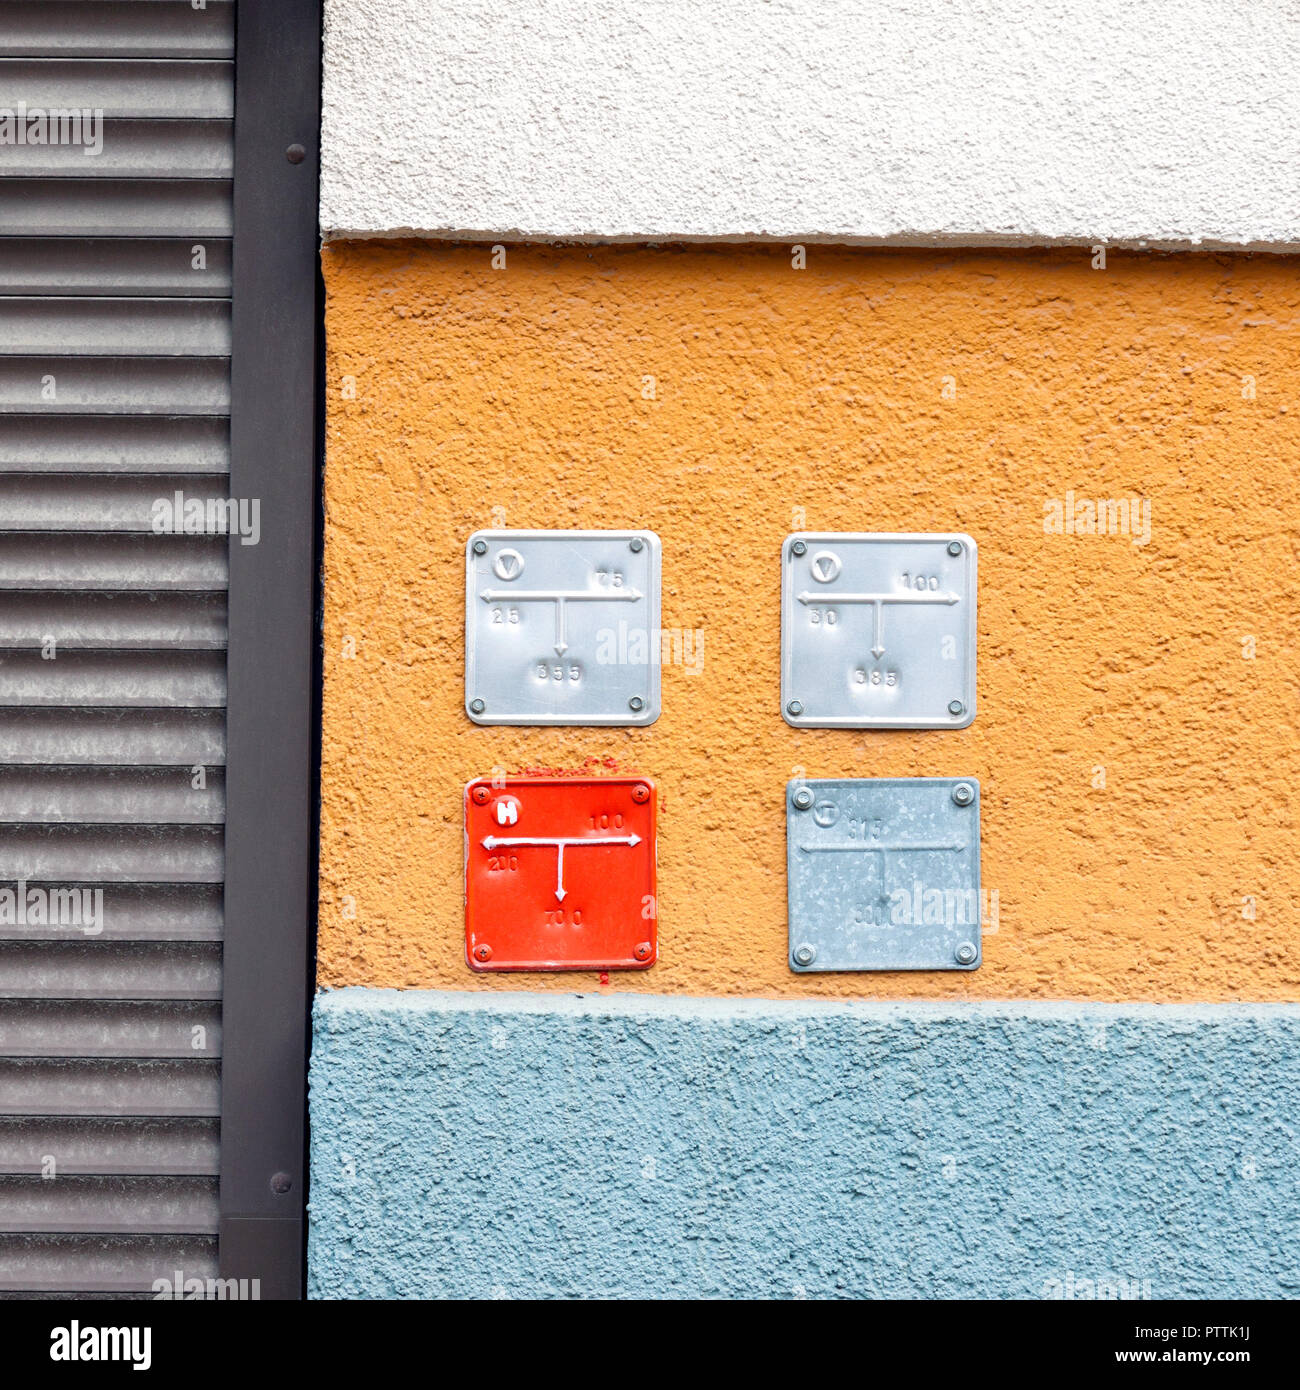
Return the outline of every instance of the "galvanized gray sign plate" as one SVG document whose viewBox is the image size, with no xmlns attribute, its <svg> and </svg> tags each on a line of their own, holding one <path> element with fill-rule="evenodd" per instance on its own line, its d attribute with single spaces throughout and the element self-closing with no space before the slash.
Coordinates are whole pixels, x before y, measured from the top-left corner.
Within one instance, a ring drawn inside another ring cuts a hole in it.
<svg viewBox="0 0 1300 1390">
<path fill-rule="evenodd" d="M 909 534 L 799 533 L 788 537 L 783 548 L 782 632 L 782 709 L 787 722 L 795 726 L 863 728 L 963 728 L 975 717 L 976 617 L 976 543 L 964 533 Z"/>
<path fill-rule="evenodd" d="M 472 720 L 483 725 L 649 725 L 660 713 L 660 540 L 650 531 L 476 531 L 466 546 L 466 710 Z"/>
<path fill-rule="evenodd" d="M 981 963 L 979 837 L 979 785 L 975 778 L 793 780 L 786 785 L 787 823 L 789 963 L 794 972 L 873 970 L 974 970 Z"/>
</svg>

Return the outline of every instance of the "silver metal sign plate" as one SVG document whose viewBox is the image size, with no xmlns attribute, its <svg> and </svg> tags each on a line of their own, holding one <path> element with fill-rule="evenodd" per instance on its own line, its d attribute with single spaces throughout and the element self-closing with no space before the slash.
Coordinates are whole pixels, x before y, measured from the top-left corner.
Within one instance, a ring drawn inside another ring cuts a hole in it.
<svg viewBox="0 0 1300 1390">
<path fill-rule="evenodd" d="M 912 534 L 798 533 L 788 537 L 783 548 L 782 632 L 782 708 L 786 721 L 794 726 L 860 728 L 964 728 L 975 718 L 977 546 L 970 536 L 958 533 Z"/>
<path fill-rule="evenodd" d="M 660 713 L 660 595 L 661 549 L 659 538 L 650 531 L 597 531 L 493 530 L 474 532 L 466 545 L 466 712 L 475 723 L 491 725 L 649 725 Z"/>
<path fill-rule="evenodd" d="M 827 971 L 975 970 L 981 963 L 979 785 L 975 778 L 793 780 L 786 785 L 787 823 L 789 963 L 795 973 Z"/>
</svg>

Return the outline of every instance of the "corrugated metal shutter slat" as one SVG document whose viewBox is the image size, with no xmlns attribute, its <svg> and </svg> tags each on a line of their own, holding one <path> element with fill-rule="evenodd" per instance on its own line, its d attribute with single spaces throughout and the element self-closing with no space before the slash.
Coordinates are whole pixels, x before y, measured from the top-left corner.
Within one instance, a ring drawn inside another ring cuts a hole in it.
<svg viewBox="0 0 1300 1390">
<path fill-rule="evenodd" d="M 153 0 L 145 5 L 136 0 L 60 0 L 58 7 L 58 51 L 61 57 L 198 58 L 229 58 L 233 56 L 234 0 L 207 0 L 203 9 L 196 10 L 191 0 Z M 0 57 L 44 57 L 51 51 L 52 23 L 50 0 L 7 0 L 4 26 L 0 34 Z"/>
</svg>

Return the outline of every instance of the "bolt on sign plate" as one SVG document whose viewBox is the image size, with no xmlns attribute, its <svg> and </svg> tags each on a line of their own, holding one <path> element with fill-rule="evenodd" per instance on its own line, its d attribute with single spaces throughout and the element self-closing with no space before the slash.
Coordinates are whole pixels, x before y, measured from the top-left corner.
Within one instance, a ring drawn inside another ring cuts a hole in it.
<svg viewBox="0 0 1300 1390">
<path fill-rule="evenodd" d="M 474 722 L 490 725 L 649 725 L 660 713 L 660 540 L 650 531 L 525 531 L 476 531 L 466 547 L 466 711 Z"/>
<path fill-rule="evenodd" d="M 786 788 L 789 946 L 789 967 L 797 973 L 825 971 L 974 970 L 981 964 L 979 784 L 975 778 L 792 780 Z"/>
<path fill-rule="evenodd" d="M 476 971 L 645 969 L 657 959 L 656 808 L 654 783 L 644 778 L 579 778 L 517 777 L 475 780 L 465 789 L 466 865 L 466 948 L 468 964 Z"/>
<path fill-rule="evenodd" d="M 975 718 L 976 616 L 976 543 L 965 534 L 797 534 L 788 537 L 783 548 L 781 707 L 787 722 L 795 726 L 861 728 L 964 728 Z"/>
</svg>

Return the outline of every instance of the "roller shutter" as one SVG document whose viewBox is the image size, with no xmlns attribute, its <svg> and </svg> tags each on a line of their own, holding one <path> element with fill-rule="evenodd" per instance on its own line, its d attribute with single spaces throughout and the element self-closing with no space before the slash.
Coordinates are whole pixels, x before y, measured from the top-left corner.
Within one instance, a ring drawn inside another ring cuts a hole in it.
<svg viewBox="0 0 1300 1390">
<path fill-rule="evenodd" d="M 148 1296 L 156 1278 L 216 1279 L 220 1271 L 224 939 L 226 935 L 227 639 L 232 540 L 213 525 L 230 493 L 236 38 L 233 0 L 0 0 L 0 112 L 102 111 L 102 150 L 92 154 L 94 114 L 84 124 L 80 143 L 0 143 L 0 1296 Z"/>
</svg>

